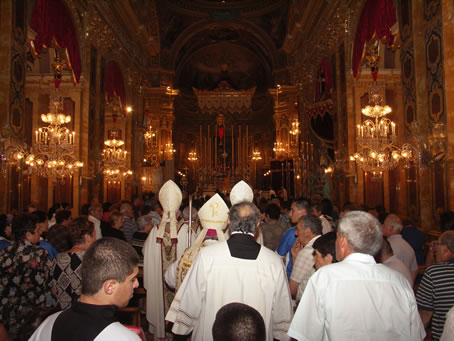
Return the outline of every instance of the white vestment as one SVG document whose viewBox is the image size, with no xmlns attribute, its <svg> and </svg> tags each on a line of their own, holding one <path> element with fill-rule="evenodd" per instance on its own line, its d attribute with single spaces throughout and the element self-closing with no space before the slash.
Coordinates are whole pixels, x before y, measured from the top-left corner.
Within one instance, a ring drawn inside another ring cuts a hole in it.
<svg viewBox="0 0 454 341">
<path fill-rule="evenodd" d="M 164 274 L 166 270 L 166 265 L 163 269 L 163 263 L 166 250 L 165 241 L 161 244 L 156 242 L 156 237 L 158 229 L 155 226 L 150 232 L 144 244 L 143 250 L 144 260 L 144 287 L 147 291 L 147 303 L 146 316 L 149 323 L 149 330 L 156 338 L 165 338 L 165 312 Z M 191 230 L 188 236 L 188 224 L 183 224 L 178 230 L 178 242 L 176 245 L 176 257 L 173 253 L 172 258 L 175 257 L 172 261 L 165 262 L 169 265 L 180 258 L 185 249 L 193 242 L 196 236 Z M 170 238 L 167 232 L 164 237 Z"/>
<path fill-rule="evenodd" d="M 203 248 L 202 248 L 187 274 L 170 308 L 165 320 L 175 322 L 172 331 L 177 334 L 185 335 L 193 331 L 192 339 L 197 341 L 212 340 L 212 327 L 217 311 L 226 304 L 234 302 L 244 303 L 256 309 L 262 316 L 266 325 L 267 340 L 273 340 L 273 337 L 280 340 L 288 340 L 287 332 L 293 313 L 290 292 L 283 263 L 279 256 L 265 247 L 261 247 L 258 257 L 254 260 L 236 258 L 231 256 L 226 240 Z"/>
</svg>

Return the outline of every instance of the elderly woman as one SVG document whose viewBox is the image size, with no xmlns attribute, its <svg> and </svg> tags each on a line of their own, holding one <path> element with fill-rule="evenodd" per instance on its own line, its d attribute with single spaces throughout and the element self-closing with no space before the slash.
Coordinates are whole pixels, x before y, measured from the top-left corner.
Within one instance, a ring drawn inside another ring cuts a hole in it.
<svg viewBox="0 0 454 341">
<path fill-rule="evenodd" d="M 25 214 L 14 217 L 12 223 L 12 230 L 15 238 L 11 245 L 0 251 L 0 320 L 6 329 L 10 337 L 14 340 L 19 336 L 19 331 L 24 324 L 29 314 L 44 307 L 45 303 L 45 296 L 49 291 L 48 284 L 48 275 L 51 263 L 46 251 L 38 246 L 40 239 L 40 232 L 37 223 L 37 218 L 33 215 Z"/>
<path fill-rule="evenodd" d="M 102 236 L 105 237 L 112 237 L 120 239 L 126 241 L 125 237 L 123 233 L 120 229 L 122 227 L 123 223 L 123 215 L 118 211 L 115 210 L 110 213 L 109 218 L 109 222 L 106 222 L 102 221 L 101 224 Z"/>
<path fill-rule="evenodd" d="M 335 246 L 336 236 L 336 232 L 330 232 L 323 235 L 316 240 L 313 245 L 314 253 L 313 251 L 314 262 L 314 266 L 317 270 L 321 267 L 336 262 Z"/>
<path fill-rule="evenodd" d="M 81 291 L 81 274 L 80 270 L 84 254 L 87 249 L 96 239 L 95 231 L 93 223 L 89 221 L 87 217 L 80 217 L 73 220 L 68 226 L 73 246 L 68 251 L 57 254 L 52 263 L 51 274 L 51 280 L 50 285 L 57 300 L 59 308 L 63 309 L 70 308 L 72 301 L 79 299 Z"/>
</svg>

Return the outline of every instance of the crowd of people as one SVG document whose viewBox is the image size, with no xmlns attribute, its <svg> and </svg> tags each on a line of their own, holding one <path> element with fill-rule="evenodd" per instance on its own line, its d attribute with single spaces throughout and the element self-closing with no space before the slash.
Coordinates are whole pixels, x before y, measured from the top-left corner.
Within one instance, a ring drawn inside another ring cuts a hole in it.
<svg viewBox="0 0 454 341">
<path fill-rule="evenodd" d="M 156 195 L 150 193 L 117 203 L 99 203 L 96 199 L 81 207 L 80 214 L 74 218 L 69 204 L 57 204 L 44 213 L 31 203 L 23 213 L 0 215 L 0 340 L 141 340 L 140 330 L 125 327 L 118 320 L 117 309 L 127 306 L 139 284 L 145 289 L 146 298 L 141 308 L 145 315 L 143 330 L 156 340 L 290 340 L 424 340 L 429 329 L 433 340 L 454 340 L 454 214 L 448 212 L 441 217 L 441 234 L 424 253 L 425 235 L 409 221 L 394 214 L 387 214 L 381 206 L 371 210 L 348 202 L 340 211 L 328 199 L 314 200 L 263 195 L 241 180 L 229 192 L 185 198 L 179 187 L 169 179 Z"/>
</svg>

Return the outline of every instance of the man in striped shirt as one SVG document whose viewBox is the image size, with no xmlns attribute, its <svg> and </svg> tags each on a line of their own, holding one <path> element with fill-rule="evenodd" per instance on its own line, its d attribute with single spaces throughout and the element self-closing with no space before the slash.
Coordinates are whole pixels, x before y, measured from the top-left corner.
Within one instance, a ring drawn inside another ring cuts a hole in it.
<svg viewBox="0 0 454 341">
<path fill-rule="evenodd" d="M 432 319 L 432 330 L 433 340 L 439 340 L 441 336 L 446 318 L 446 314 L 454 304 L 454 231 L 447 231 L 439 236 L 436 252 L 436 257 L 437 263 L 427 268 L 425 272 L 420 285 L 416 294 L 416 298 L 420 315 L 425 327 L 427 327 Z"/>
</svg>

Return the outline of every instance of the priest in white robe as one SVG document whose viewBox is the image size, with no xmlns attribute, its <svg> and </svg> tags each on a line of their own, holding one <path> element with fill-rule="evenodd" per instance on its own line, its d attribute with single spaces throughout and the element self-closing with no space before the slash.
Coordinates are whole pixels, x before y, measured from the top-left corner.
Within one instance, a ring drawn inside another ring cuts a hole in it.
<svg viewBox="0 0 454 341">
<path fill-rule="evenodd" d="M 165 316 L 174 297 L 174 293 L 167 288 L 164 282 L 164 274 L 168 266 L 180 258 L 185 249 L 189 247 L 192 242 L 196 237 L 192 234 L 188 235 L 188 224 L 183 223 L 183 221 L 177 222 L 179 209 L 182 199 L 182 194 L 180 189 L 173 181 L 169 180 L 162 187 L 159 193 L 159 199 L 164 211 L 160 225 L 153 227 L 146 240 L 143 247 L 144 263 L 144 286 L 147 292 L 147 300 L 146 317 L 149 324 L 149 331 L 154 335 L 155 339 L 163 339 L 166 337 L 165 328 Z"/>
<path fill-rule="evenodd" d="M 212 340 L 212 328 L 217 311 L 226 304 L 236 302 L 247 304 L 257 310 L 262 316 L 265 321 L 267 340 L 288 340 L 287 331 L 293 315 L 291 298 L 285 270 L 281 258 L 272 251 L 257 243 L 254 238 L 260 215 L 259 211 L 254 204 L 244 201 L 231 208 L 229 215 L 230 228 L 233 233 L 228 241 L 219 242 L 201 249 L 198 255 L 188 272 L 165 319 L 174 323 L 172 330 L 175 334 L 186 335 L 192 332 L 192 340 Z"/>
</svg>

